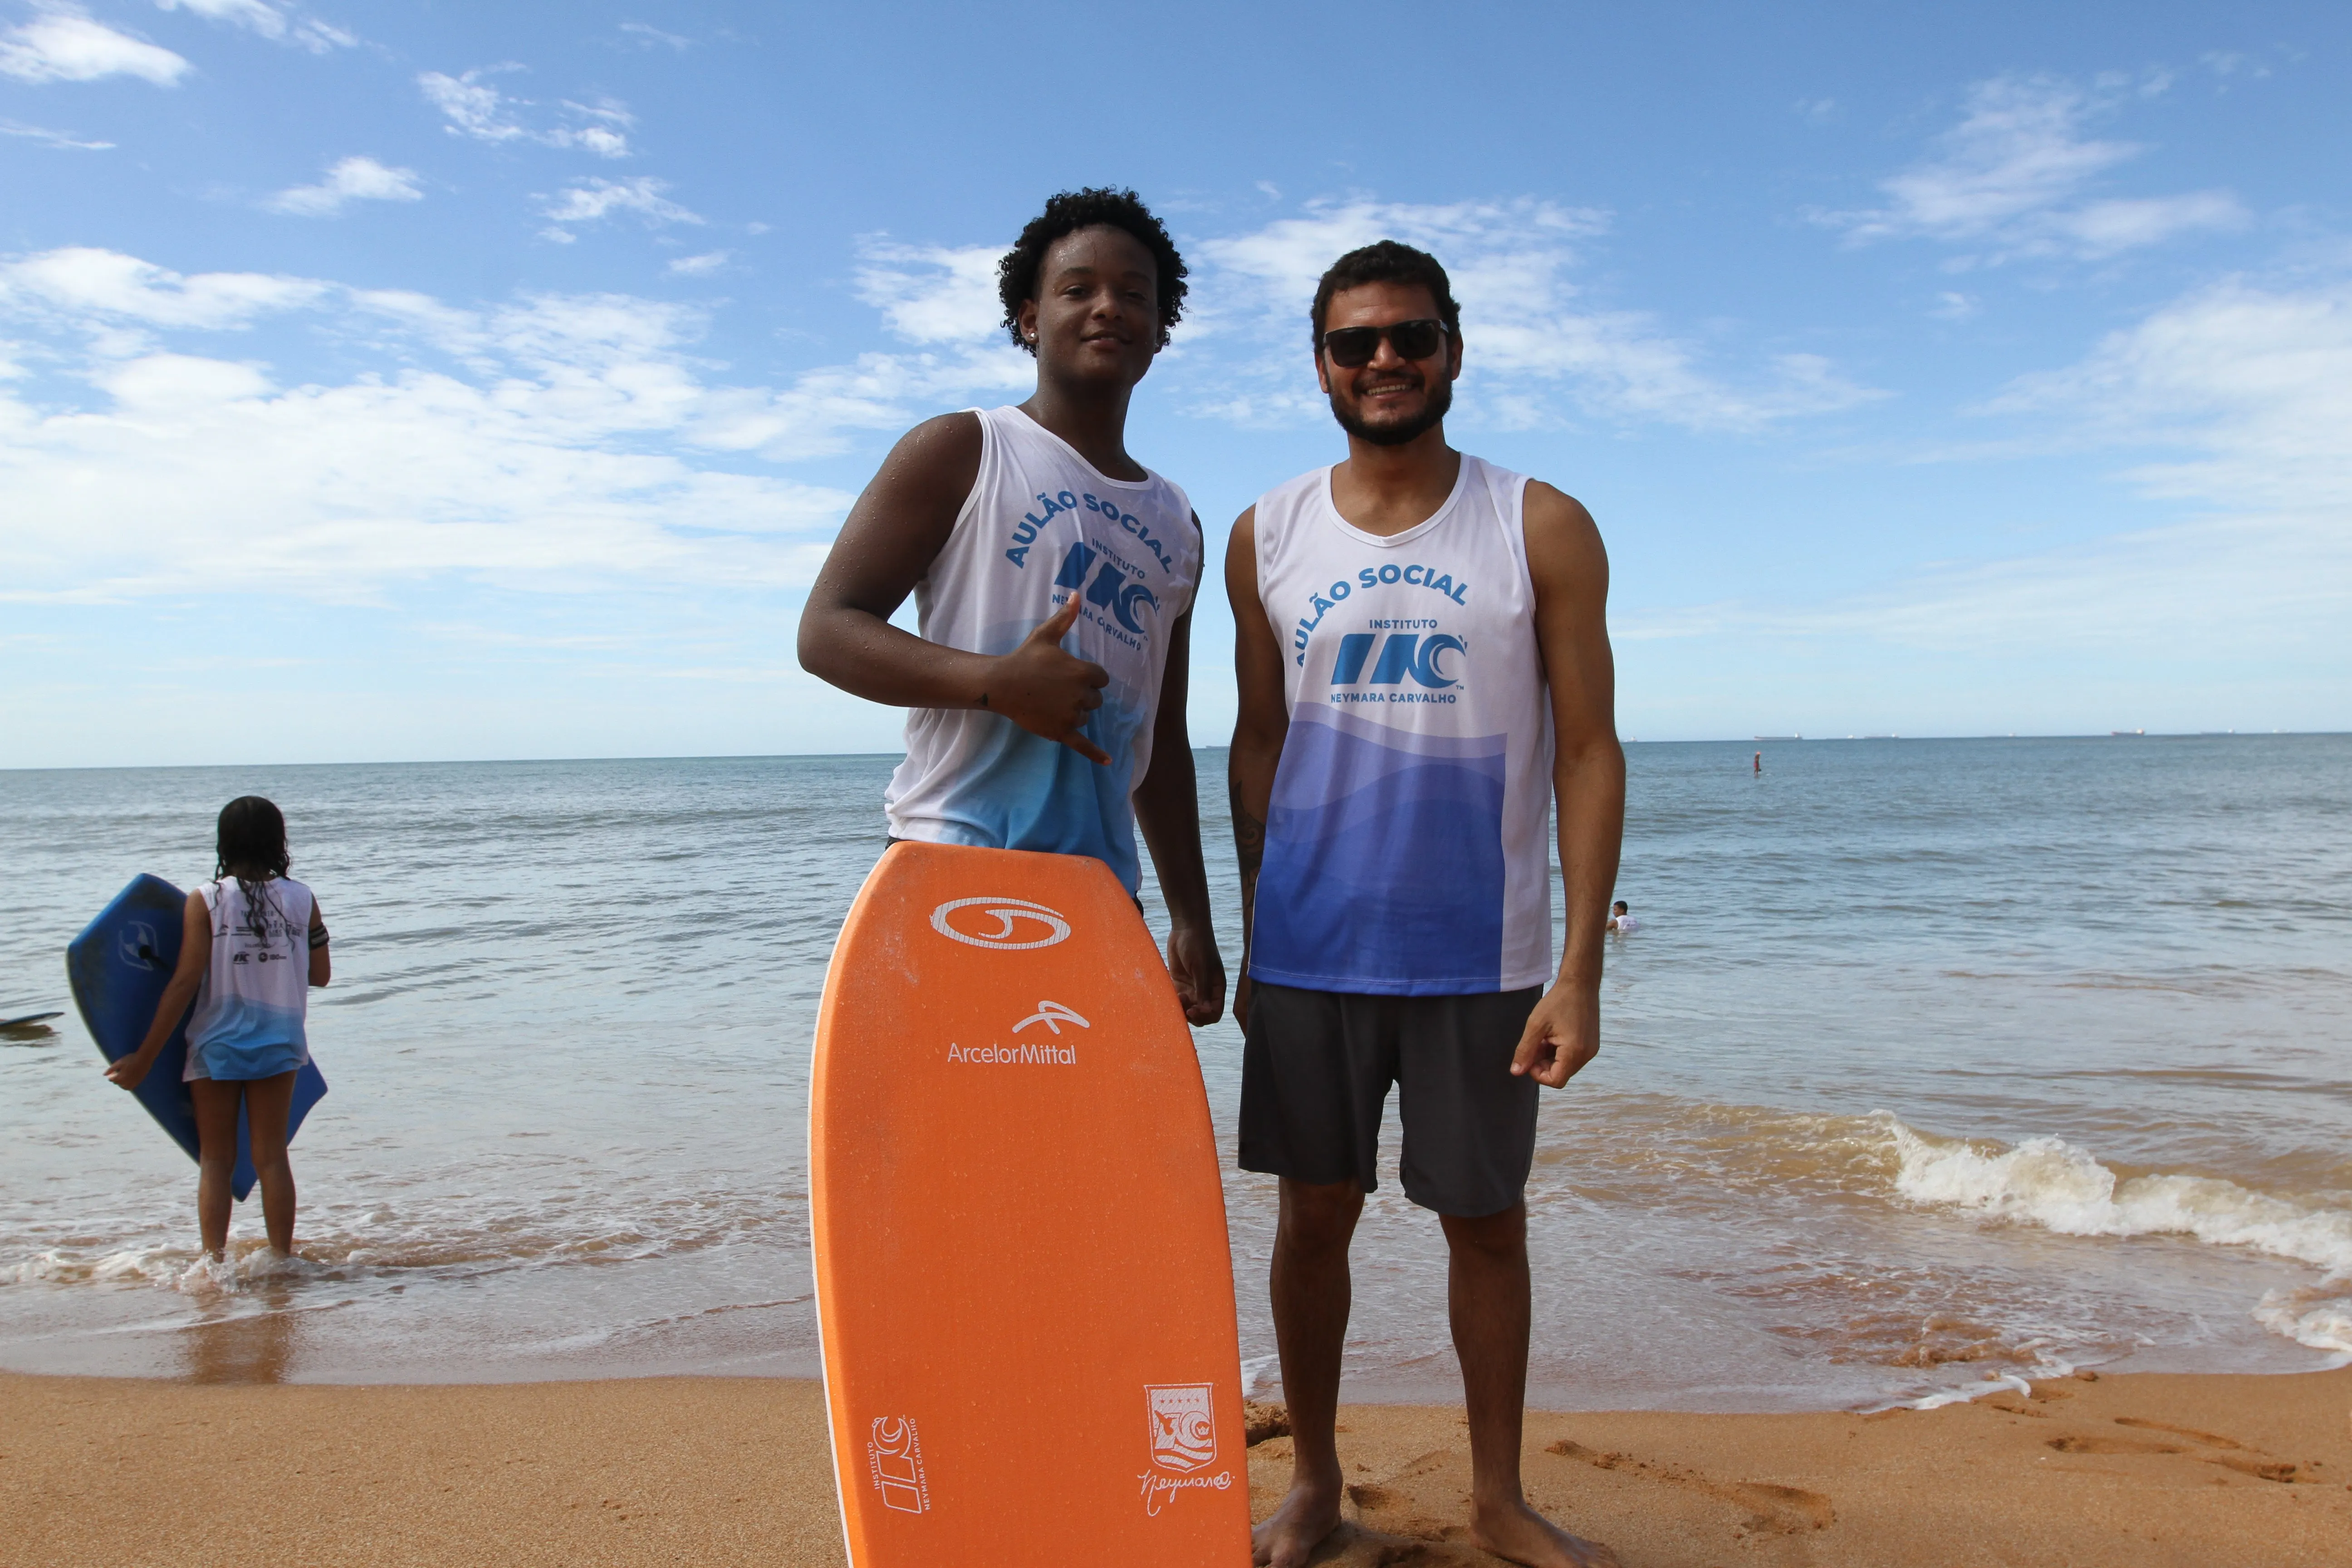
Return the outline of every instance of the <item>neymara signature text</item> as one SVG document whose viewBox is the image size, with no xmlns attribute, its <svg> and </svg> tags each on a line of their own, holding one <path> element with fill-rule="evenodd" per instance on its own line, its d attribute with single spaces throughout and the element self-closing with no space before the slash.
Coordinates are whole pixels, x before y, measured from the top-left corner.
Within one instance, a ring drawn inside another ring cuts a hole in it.
<svg viewBox="0 0 2352 1568">
<path fill-rule="evenodd" d="M 1234 1481 L 1232 1472 L 1228 1470 L 1211 1475 L 1172 1477 L 1148 1471 L 1139 1475 L 1142 1499 L 1148 1516 L 1157 1516 L 1172 1494 L 1181 1490 L 1196 1489 L 1221 1491 L 1227 1490 Z"/>
</svg>

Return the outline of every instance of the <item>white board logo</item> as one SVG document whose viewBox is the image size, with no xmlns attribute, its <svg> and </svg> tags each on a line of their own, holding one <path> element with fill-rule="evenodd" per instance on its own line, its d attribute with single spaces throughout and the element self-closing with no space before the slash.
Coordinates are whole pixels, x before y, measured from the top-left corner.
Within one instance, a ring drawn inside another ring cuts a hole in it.
<svg viewBox="0 0 2352 1568">
<path fill-rule="evenodd" d="M 1042 1024 L 1055 1036 L 1059 1036 L 1062 1023 L 1068 1023 L 1081 1028 L 1091 1028 L 1090 1022 L 1065 1004 L 1041 999 L 1037 1005 L 1039 1010 L 1014 1026 L 1012 1032 L 1016 1034 L 1034 1026 Z"/>
<path fill-rule="evenodd" d="M 1211 1384 L 1145 1386 L 1150 1467 L 1139 1475 L 1140 1494 L 1147 1516 L 1155 1517 L 1178 1496 L 1188 1490 L 1225 1491 L 1234 1483 L 1231 1468 L 1206 1474 L 1217 1453 Z"/>
<path fill-rule="evenodd" d="M 1204 1468 L 1214 1459 L 1216 1450 L 1211 1384 L 1146 1386 L 1152 1463 L 1186 1475 Z"/>
<path fill-rule="evenodd" d="M 910 1417 L 876 1417 L 871 1424 L 867 1449 L 872 1483 L 881 1493 L 885 1507 L 918 1515 L 928 1510 L 928 1491 L 916 1424 Z"/>
<path fill-rule="evenodd" d="M 162 965 L 156 951 L 156 933 L 152 927 L 143 921 L 128 921 L 119 934 L 119 952 L 123 962 L 132 967 L 142 969 L 160 969 Z"/>
<path fill-rule="evenodd" d="M 972 897 L 947 901 L 933 909 L 930 923 L 940 934 L 973 946 L 1011 951 L 1038 949 L 1058 944 L 1070 937 L 1071 926 L 1060 912 L 1034 901 L 1006 897 Z M 963 928 L 984 920 L 991 917 L 997 922 L 994 931 Z M 956 912 L 969 909 L 976 912 L 959 922 Z"/>
</svg>

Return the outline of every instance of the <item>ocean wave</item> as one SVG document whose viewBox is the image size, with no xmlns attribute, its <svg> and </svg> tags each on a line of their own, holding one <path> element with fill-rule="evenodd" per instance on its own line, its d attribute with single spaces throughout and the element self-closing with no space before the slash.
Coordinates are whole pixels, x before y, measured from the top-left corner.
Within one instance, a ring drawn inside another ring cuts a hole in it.
<svg viewBox="0 0 2352 1568">
<path fill-rule="evenodd" d="M 169 1244 L 133 1246 L 91 1254 L 48 1248 L 19 1261 L 12 1273 L 17 1284 L 144 1284 L 172 1289 L 186 1294 L 228 1293 L 266 1282 L 286 1282 L 327 1277 L 334 1271 L 331 1266 L 304 1256 L 276 1254 L 264 1240 L 232 1241 L 225 1258 L 214 1258 L 191 1247 Z"/>
<path fill-rule="evenodd" d="M 2252 1315 L 2265 1328 L 2311 1348 L 2335 1353 L 2338 1365 L 2352 1364 L 2352 1296 L 2333 1285 L 2315 1289 L 2267 1292 Z"/>
<path fill-rule="evenodd" d="M 1885 1122 L 1898 1161 L 1894 1181 L 1895 1194 L 1911 1204 L 1980 1214 L 2070 1237 L 2185 1236 L 2209 1245 L 2240 1247 L 2318 1268 L 2331 1280 L 2352 1279 L 2352 1213 L 2256 1192 L 2222 1178 L 2176 1173 L 2119 1174 L 2085 1151 L 2054 1136 L 2035 1137 L 2012 1147 L 1937 1138 L 1919 1132 L 1887 1116 Z"/>
</svg>

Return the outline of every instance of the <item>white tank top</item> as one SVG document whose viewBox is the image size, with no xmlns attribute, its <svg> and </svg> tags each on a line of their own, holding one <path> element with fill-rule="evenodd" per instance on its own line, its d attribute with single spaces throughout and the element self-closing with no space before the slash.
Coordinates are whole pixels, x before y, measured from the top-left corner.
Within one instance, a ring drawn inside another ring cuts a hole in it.
<svg viewBox="0 0 2352 1568">
<path fill-rule="evenodd" d="M 979 471 L 947 542 L 915 591 L 920 637 L 946 646 L 992 656 L 1010 652 L 1075 592 L 1084 604 L 1064 648 L 1105 668 L 1110 679 L 1083 731 L 1113 760 L 1105 767 L 985 710 L 911 710 L 906 725 L 906 755 L 884 795 L 890 833 L 898 838 L 1093 856 L 1106 862 L 1132 892 L 1140 883 L 1129 796 L 1147 773 L 1171 627 L 1192 605 L 1200 581 L 1203 545 L 1184 491 L 1156 473 L 1139 482 L 1108 479 L 1017 407 L 978 410 L 983 443 Z"/>
<path fill-rule="evenodd" d="M 220 1045 L 238 1049 L 268 1046 L 291 1046 L 307 1063 L 306 1016 L 309 973 L 308 935 L 313 907 L 312 890 L 299 881 L 281 878 L 253 885 L 257 897 L 249 901 L 243 885 L 231 877 L 200 886 L 213 922 L 211 954 L 187 1028 L 188 1061 L 184 1078 L 205 1077 L 198 1058 L 206 1047 Z"/>
<path fill-rule="evenodd" d="M 1387 538 L 1351 527 L 1331 502 L 1328 468 L 1309 473 L 1261 497 L 1255 515 L 1258 592 L 1283 649 L 1290 723 L 1273 792 L 1255 908 L 1250 973 L 1264 981 L 1318 990 L 1392 994 L 1459 994 L 1525 988 L 1552 978 L 1549 834 L 1553 741 L 1521 521 L 1525 478 L 1465 454 L 1455 489 L 1432 518 Z"/>
</svg>

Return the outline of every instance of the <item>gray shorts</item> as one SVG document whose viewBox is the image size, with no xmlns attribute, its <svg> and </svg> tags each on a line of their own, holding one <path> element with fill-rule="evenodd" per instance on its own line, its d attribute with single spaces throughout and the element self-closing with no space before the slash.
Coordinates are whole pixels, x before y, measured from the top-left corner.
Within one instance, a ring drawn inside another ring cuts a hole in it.
<svg viewBox="0 0 2352 1568">
<path fill-rule="evenodd" d="M 1510 1075 L 1509 1063 L 1542 988 L 1467 995 L 1394 996 L 1325 992 L 1254 982 L 1244 1057 L 1238 1162 L 1241 1168 L 1318 1184 L 1354 1179 L 1367 1194 L 1377 1189 L 1376 1152 L 1383 1109 L 1391 1082 L 1399 1087 L 1403 1139 L 1399 1177 L 1409 1200 L 1443 1215 L 1475 1218 L 1519 1204 L 1532 1163 L 1539 1090 L 1532 1077 Z"/>
</svg>

